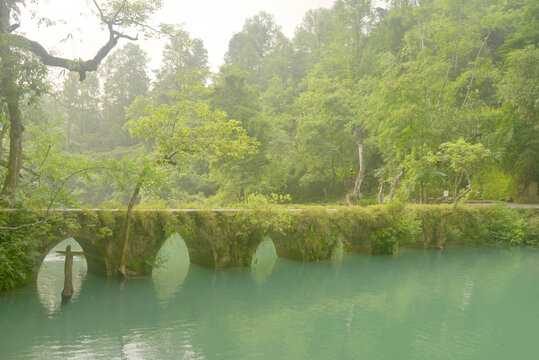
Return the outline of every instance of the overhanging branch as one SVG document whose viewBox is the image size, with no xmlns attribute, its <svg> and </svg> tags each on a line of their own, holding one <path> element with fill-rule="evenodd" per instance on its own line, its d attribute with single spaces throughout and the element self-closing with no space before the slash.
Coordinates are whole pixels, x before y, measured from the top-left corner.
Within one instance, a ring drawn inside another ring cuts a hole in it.
<svg viewBox="0 0 539 360">
<path fill-rule="evenodd" d="M 99 50 L 93 59 L 77 61 L 51 55 L 42 45 L 35 41 L 27 39 L 23 36 L 14 34 L 9 35 L 27 45 L 29 50 L 41 59 L 41 61 L 44 65 L 58 67 L 66 69 L 70 71 L 74 71 L 79 73 L 79 78 L 82 82 L 86 77 L 86 72 L 96 71 L 99 64 L 116 45 L 120 37 L 126 37 L 119 34 L 112 33 L 106 44 Z"/>
<path fill-rule="evenodd" d="M 109 38 L 107 42 L 96 54 L 93 59 L 84 60 L 80 59 L 76 60 L 53 56 L 39 43 L 17 34 L 10 34 L 11 37 L 18 39 L 23 46 L 27 46 L 30 51 L 40 58 L 44 65 L 63 68 L 71 71 L 78 72 L 80 81 L 86 79 L 86 73 L 96 71 L 100 63 L 117 44 L 119 39 L 123 38 L 134 41 L 138 40 L 138 36 L 131 36 L 118 31 L 114 29 L 114 25 L 118 25 L 118 16 L 125 7 L 127 1 L 123 1 L 112 18 L 108 19 L 103 12 L 95 0 L 93 2 L 97 9 L 102 22 L 109 29 Z"/>
</svg>

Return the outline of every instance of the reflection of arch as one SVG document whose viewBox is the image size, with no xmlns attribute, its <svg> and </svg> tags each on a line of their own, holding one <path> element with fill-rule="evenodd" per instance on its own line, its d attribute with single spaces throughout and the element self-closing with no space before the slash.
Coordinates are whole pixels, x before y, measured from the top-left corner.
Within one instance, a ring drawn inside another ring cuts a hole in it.
<svg viewBox="0 0 539 360">
<path fill-rule="evenodd" d="M 190 267 L 189 255 L 187 246 L 185 242 L 178 233 L 174 233 L 164 242 L 158 252 L 152 268 L 152 278 L 155 290 L 162 304 L 166 304 L 171 299 L 179 292 L 184 282 Z"/>
<path fill-rule="evenodd" d="M 344 252 L 344 246 L 343 242 L 341 238 L 340 237 L 334 248 L 331 256 L 331 260 L 341 260 Z"/>
<path fill-rule="evenodd" d="M 52 239 L 44 248 L 41 252 L 41 256 L 38 267 L 36 272 L 36 276 L 45 258 L 56 245 L 65 240 L 72 238 L 80 245 L 84 253 L 88 268 L 88 272 L 102 275 L 106 275 L 108 272 L 107 264 L 104 256 L 100 250 L 94 244 L 91 240 L 76 234 L 70 234 Z"/>
<path fill-rule="evenodd" d="M 277 255 L 274 243 L 273 242 L 270 237 L 265 237 L 263 241 L 259 244 L 253 256 L 251 264 L 251 276 L 256 282 L 260 283 L 264 283 L 271 275 L 277 259 Z"/>
</svg>

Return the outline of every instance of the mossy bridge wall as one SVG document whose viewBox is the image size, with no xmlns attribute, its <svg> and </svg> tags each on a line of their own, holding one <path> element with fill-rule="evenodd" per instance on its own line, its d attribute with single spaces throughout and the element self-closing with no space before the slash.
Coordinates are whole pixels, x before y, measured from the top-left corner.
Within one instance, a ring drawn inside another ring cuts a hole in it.
<svg viewBox="0 0 539 360">
<path fill-rule="evenodd" d="M 133 278 L 150 275 L 158 253 L 165 241 L 174 233 L 179 233 L 187 245 L 191 264 L 221 269 L 226 268 L 248 267 L 260 243 L 268 236 L 275 246 L 277 256 L 305 261 L 322 261 L 330 259 L 335 248 L 342 247 L 346 251 L 369 254 L 392 254 L 400 246 L 423 248 L 442 248 L 448 245 L 477 245 L 484 242 L 492 209 L 485 207 L 461 207 L 454 213 L 449 206 L 416 206 L 397 209 L 381 206 L 367 207 L 345 207 L 333 209 L 314 207 L 301 209 L 229 210 L 135 210 L 132 216 L 127 250 L 125 256 L 126 273 Z M 37 239 L 36 277 L 43 259 L 59 242 L 72 237 L 83 247 L 89 272 L 112 276 L 116 275 L 120 266 L 122 243 L 126 214 L 125 210 L 75 209 L 71 210 L 59 210 L 57 215 L 66 219 L 65 223 L 69 224 Z"/>
</svg>

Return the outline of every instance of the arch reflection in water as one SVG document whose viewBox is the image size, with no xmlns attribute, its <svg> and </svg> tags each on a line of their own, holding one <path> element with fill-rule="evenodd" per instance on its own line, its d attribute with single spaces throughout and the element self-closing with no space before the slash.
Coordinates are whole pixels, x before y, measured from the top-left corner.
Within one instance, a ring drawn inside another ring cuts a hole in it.
<svg viewBox="0 0 539 360">
<path fill-rule="evenodd" d="M 157 256 L 152 273 L 153 284 L 161 304 L 166 304 L 176 294 L 180 291 L 189 270 L 190 262 L 188 250 L 184 240 L 177 234 L 173 234 L 162 246 Z"/>
<path fill-rule="evenodd" d="M 335 247 L 331 257 L 331 261 L 335 262 L 339 262 L 342 261 L 344 251 L 343 249 L 343 245 L 341 241 L 339 241 L 338 245 Z"/>
<path fill-rule="evenodd" d="M 82 251 L 81 246 L 77 243 L 75 239 L 71 238 L 63 241 L 56 245 L 48 254 L 45 258 L 40 268 L 37 280 L 37 290 L 40 301 L 43 306 L 50 315 L 55 312 L 61 307 L 61 294 L 64 283 L 64 277 L 65 255 L 55 252 L 59 250 L 65 250 L 67 245 L 71 245 L 72 251 Z M 87 264 L 84 256 L 73 256 L 73 275 L 72 279 L 74 294 L 71 301 L 75 301 L 79 295 L 81 289 L 82 283 L 86 276 L 87 272 Z"/>
<path fill-rule="evenodd" d="M 273 270 L 277 257 L 276 251 L 273 243 L 269 237 L 266 237 L 260 244 L 257 249 L 253 257 L 251 265 L 251 273 L 252 277 L 256 282 L 261 284 L 267 281 Z"/>
</svg>

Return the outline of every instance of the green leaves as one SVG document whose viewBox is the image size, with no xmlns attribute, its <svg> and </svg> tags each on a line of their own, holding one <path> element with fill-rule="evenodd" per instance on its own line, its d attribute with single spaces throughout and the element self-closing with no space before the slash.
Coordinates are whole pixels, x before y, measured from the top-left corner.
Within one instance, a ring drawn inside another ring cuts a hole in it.
<svg viewBox="0 0 539 360">
<path fill-rule="evenodd" d="M 127 125 L 132 137 L 142 137 L 147 141 L 151 140 L 153 149 L 158 156 L 168 160 L 176 160 L 182 162 L 193 153 L 209 152 L 217 156 L 237 157 L 241 158 L 247 154 L 254 153 L 256 148 L 256 143 L 249 138 L 239 122 L 232 120 L 227 120 L 225 113 L 217 110 L 211 110 L 207 102 L 201 99 L 195 99 L 196 95 L 202 94 L 196 87 L 189 92 L 168 94 L 178 102 L 172 105 L 164 104 L 157 106 L 151 106 L 145 109 L 145 116 L 130 120 Z"/>
<path fill-rule="evenodd" d="M 434 155 L 428 156 L 428 161 L 432 163 L 442 162 L 446 162 L 453 171 L 457 173 L 467 172 L 469 173 L 490 155 L 490 151 L 484 147 L 482 143 L 474 144 L 470 144 L 461 138 L 455 142 L 447 142 L 440 145 L 440 151 Z"/>
<path fill-rule="evenodd" d="M 161 8 L 162 4 L 162 0 L 109 0 L 100 6 L 99 11 L 103 21 L 107 23 L 111 23 L 117 26 L 126 28 L 133 27 L 139 27 L 144 30 L 144 23 L 148 20 L 151 15 Z"/>
</svg>

